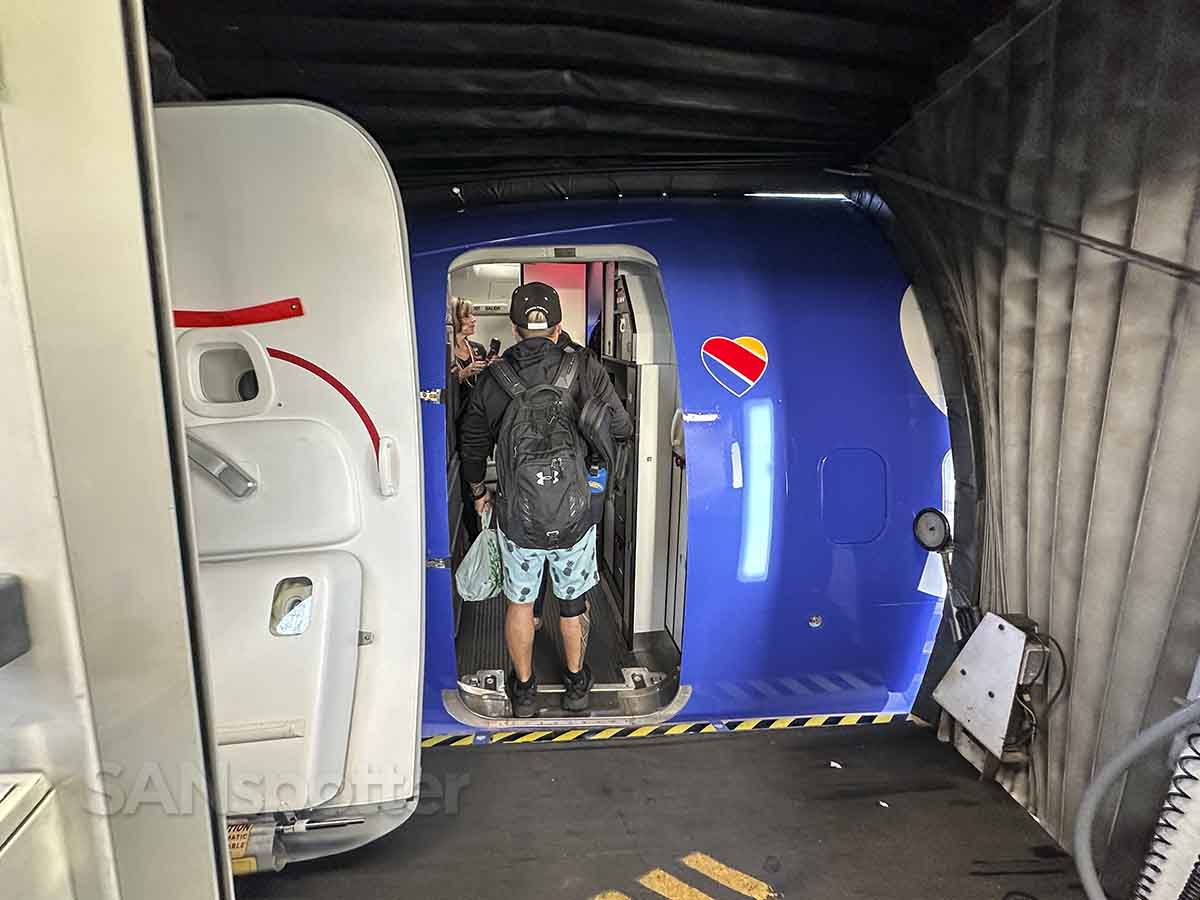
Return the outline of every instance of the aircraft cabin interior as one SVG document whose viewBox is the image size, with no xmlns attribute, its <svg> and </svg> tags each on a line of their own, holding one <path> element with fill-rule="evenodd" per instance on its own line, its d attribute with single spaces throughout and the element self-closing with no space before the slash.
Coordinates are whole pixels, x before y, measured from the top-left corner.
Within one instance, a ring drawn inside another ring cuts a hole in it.
<svg viewBox="0 0 1200 900">
<path fill-rule="evenodd" d="M 520 284 L 538 281 L 554 286 L 562 302 L 564 332 L 598 355 L 635 425 L 623 478 L 609 480 L 599 529 L 598 556 L 602 581 L 588 596 L 590 627 L 586 656 L 598 686 L 593 691 L 593 714 L 651 719 L 676 701 L 679 691 L 687 560 L 686 462 L 675 352 L 659 271 L 645 254 L 630 248 L 627 258 L 557 261 L 556 257 L 576 250 L 559 247 L 472 251 L 454 262 L 448 276 L 447 367 L 453 363 L 453 302 L 468 300 L 475 318 L 473 341 L 503 353 L 515 340 L 508 314 L 511 292 Z M 455 630 L 459 686 L 457 698 L 447 697 L 448 708 L 458 717 L 505 718 L 510 712 L 504 689 L 509 666 L 504 640 L 504 597 L 466 604 L 455 590 Z M 567 715 L 556 704 L 562 690 L 562 652 L 557 606 L 546 577 L 535 613 L 541 620 L 534 647 L 534 665 L 547 718 Z M 447 378 L 448 493 L 454 567 L 460 563 L 470 543 L 460 491 L 457 426 L 462 410 L 458 380 Z M 492 459 L 488 468 L 489 487 L 495 489 L 495 467 Z"/>
</svg>

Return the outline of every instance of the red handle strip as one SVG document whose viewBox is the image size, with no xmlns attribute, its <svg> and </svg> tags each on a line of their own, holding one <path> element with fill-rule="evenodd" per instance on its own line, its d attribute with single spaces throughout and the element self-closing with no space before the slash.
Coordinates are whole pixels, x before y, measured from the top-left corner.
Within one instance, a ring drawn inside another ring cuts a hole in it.
<svg viewBox="0 0 1200 900">
<path fill-rule="evenodd" d="M 304 314 L 302 302 L 298 296 L 253 306 L 226 310 L 174 310 L 174 326 L 180 328 L 232 327 L 273 322 L 298 317 Z"/>
</svg>

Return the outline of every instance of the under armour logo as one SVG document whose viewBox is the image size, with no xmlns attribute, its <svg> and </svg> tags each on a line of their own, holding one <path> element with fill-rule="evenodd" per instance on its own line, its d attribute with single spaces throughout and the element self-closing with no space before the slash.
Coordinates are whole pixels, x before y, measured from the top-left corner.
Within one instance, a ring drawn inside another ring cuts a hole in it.
<svg viewBox="0 0 1200 900">
<path fill-rule="evenodd" d="M 539 487 L 548 484 L 557 484 L 559 481 L 559 470 L 551 470 L 549 474 L 542 472 L 535 473 Z"/>
</svg>

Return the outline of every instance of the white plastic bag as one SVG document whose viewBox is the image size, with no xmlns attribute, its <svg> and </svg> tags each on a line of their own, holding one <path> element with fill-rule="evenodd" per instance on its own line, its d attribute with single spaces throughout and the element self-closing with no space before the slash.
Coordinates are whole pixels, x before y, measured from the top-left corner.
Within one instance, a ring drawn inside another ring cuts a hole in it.
<svg viewBox="0 0 1200 900">
<path fill-rule="evenodd" d="M 488 509 L 482 517 L 482 530 L 469 549 L 458 568 L 455 577 L 458 591 L 464 602 L 477 602 L 487 600 L 500 594 L 502 589 L 502 565 L 497 532 L 491 525 L 492 510 Z"/>
</svg>

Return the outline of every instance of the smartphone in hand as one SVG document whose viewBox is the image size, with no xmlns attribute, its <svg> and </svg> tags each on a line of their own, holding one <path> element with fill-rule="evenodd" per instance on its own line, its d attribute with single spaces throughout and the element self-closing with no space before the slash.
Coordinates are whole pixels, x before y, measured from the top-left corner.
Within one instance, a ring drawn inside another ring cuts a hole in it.
<svg viewBox="0 0 1200 900">
<path fill-rule="evenodd" d="M 487 355 L 489 359 L 494 358 L 499 355 L 501 345 L 499 338 L 493 338 L 490 342 L 488 353 Z"/>
</svg>

